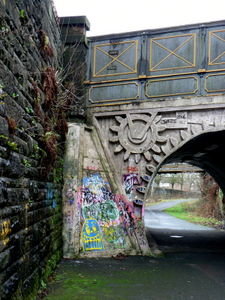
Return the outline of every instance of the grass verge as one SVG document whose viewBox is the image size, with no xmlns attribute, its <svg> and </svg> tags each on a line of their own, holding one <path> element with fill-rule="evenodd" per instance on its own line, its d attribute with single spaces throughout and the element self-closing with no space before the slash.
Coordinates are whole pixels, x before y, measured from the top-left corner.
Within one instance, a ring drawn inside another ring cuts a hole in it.
<svg viewBox="0 0 225 300">
<path fill-rule="evenodd" d="M 178 200 L 178 198 L 173 198 L 175 199 L 163 199 L 152 202 L 146 202 L 145 205 L 147 207 L 151 206 L 165 202 L 168 202 Z"/>
<path fill-rule="evenodd" d="M 172 207 L 165 210 L 164 211 L 170 215 L 180 219 L 182 219 L 192 223 L 218 228 L 222 228 L 224 224 L 223 225 L 223 221 L 219 221 L 218 219 L 210 217 L 211 218 L 204 217 L 197 215 L 196 209 L 198 205 L 198 201 L 194 200 L 196 201 L 191 200 L 193 201 L 178 204 L 178 205 Z"/>
</svg>

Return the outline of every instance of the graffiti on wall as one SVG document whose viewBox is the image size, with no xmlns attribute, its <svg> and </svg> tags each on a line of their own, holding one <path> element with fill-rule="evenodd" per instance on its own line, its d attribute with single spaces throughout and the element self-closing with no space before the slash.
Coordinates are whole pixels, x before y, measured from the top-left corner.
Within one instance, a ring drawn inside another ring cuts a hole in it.
<svg viewBox="0 0 225 300">
<path fill-rule="evenodd" d="M 123 177 L 124 187 L 127 194 L 130 194 L 134 185 L 139 184 L 138 174 L 134 173 L 130 173 L 128 174 L 124 174 Z"/>
<path fill-rule="evenodd" d="M 66 203 L 70 205 L 73 205 L 75 201 L 76 193 L 76 188 L 75 190 L 76 185 L 76 181 L 72 179 L 71 180 L 67 180 L 67 182 L 65 184 L 65 191 Z"/>
<path fill-rule="evenodd" d="M 121 249 L 125 248 L 126 244 L 125 245 L 124 233 L 125 235 L 124 229 L 120 226 L 112 226 L 108 227 L 103 227 L 103 235 L 104 239 L 109 245 L 111 249 L 112 249 L 116 248 Z"/>
<path fill-rule="evenodd" d="M 131 166 L 127 167 L 127 172 L 130 173 L 137 173 L 138 172 L 138 168 L 135 166 Z"/>
<path fill-rule="evenodd" d="M 82 201 L 82 217 L 85 219 L 89 218 L 93 218 L 98 221 L 100 225 L 110 226 L 119 224 L 119 212 L 115 202 L 113 200 L 114 196 L 110 189 L 109 184 L 105 181 L 103 179 L 99 174 L 94 174 L 89 177 L 85 177 L 83 180 Z"/>
<path fill-rule="evenodd" d="M 139 197 L 141 193 L 142 195 L 143 196 L 146 190 L 146 187 L 151 178 L 149 175 L 145 174 L 139 174 L 137 168 L 135 167 L 128 167 L 127 170 L 129 170 L 129 173 L 123 175 L 122 178 L 123 185 L 125 192 L 127 196 L 130 201 L 133 201 Z M 136 172 L 133 171 L 136 170 Z"/>
<path fill-rule="evenodd" d="M 77 187 L 77 178 L 71 177 L 73 178 L 66 178 L 65 180 L 63 193 L 64 199 L 63 211 L 64 217 L 64 226 L 63 237 L 66 242 L 63 244 L 65 245 L 64 250 L 65 253 L 69 253 L 70 251 L 74 253 L 74 250 L 78 255 L 80 247 L 80 227 L 81 229 L 80 220 L 80 202 L 77 201 L 80 199 L 81 191 Z"/>
<path fill-rule="evenodd" d="M 98 167 L 94 166 L 87 166 L 86 169 L 88 170 L 97 171 L 98 169 Z"/>
<path fill-rule="evenodd" d="M 64 222 L 65 226 L 64 235 L 68 246 L 65 251 L 72 251 L 77 244 L 77 252 L 82 251 L 88 253 L 96 251 L 119 251 L 130 247 L 131 238 L 137 239 L 135 235 L 136 221 L 141 218 L 141 213 L 135 209 L 133 201 L 129 201 L 127 196 L 113 193 L 109 184 L 102 173 L 89 173 L 82 179 L 82 185 L 77 186 L 77 179 L 71 178 L 67 179 L 64 186 Z M 128 173 L 124 177 L 128 190 L 139 183 L 140 179 L 137 173 Z"/>
<path fill-rule="evenodd" d="M 103 250 L 104 248 L 102 239 L 102 235 L 100 227 L 98 223 L 95 219 L 86 219 L 83 226 L 82 233 L 82 241 L 83 247 L 85 251 L 92 251 Z"/>
<path fill-rule="evenodd" d="M 47 183 L 47 185 L 48 189 L 47 187 L 46 197 L 47 201 L 51 202 L 51 204 L 52 208 L 56 208 L 57 207 L 57 203 L 55 199 L 56 195 L 55 190 L 53 188 L 51 183 Z"/>
<path fill-rule="evenodd" d="M 139 178 L 137 173 L 128 173 L 123 175 L 123 183 L 124 189 L 126 193 L 126 194 L 131 201 L 134 196 L 132 195 L 135 190 L 135 188 L 134 186 L 139 184 Z"/>
<path fill-rule="evenodd" d="M 64 221 L 68 226 L 69 224 L 68 228 L 69 227 L 73 226 L 74 220 L 74 213 L 72 209 L 65 209 L 64 212 Z"/>
<path fill-rule="evenodd" d="M 83 178 L 83 184 L 80 196 L 82 198 L 77 202 L 81 204 L 81 215 L 84 220 L 84 223 L 82 233 L 82 239 L 83 249 L 88 251 L 93 250 L 112 249 L 125 248 L 125 234 L 122 225 L 120 212 L 117 205 L 115 201 L 115 195 L 111 191 L 109 183 L 103 179 L 99 173 L 95 173 Z M 93 232 L 92 228 L 98 233 L 97 237 L 88 236 L 87 229 L 89 232 Z"/>
<path fill-rule="evenodd" d="M 120 221 L 123 227 L 127 229 L 133 227 L 135 219 L 134 211 L 133 202 L 130 201 L 126 199 L 126 198 L 124 195 L 116 194 L 114 199 L 117 204 L 117 206 L 119 210 L 120 217 Z"/>
</svg>

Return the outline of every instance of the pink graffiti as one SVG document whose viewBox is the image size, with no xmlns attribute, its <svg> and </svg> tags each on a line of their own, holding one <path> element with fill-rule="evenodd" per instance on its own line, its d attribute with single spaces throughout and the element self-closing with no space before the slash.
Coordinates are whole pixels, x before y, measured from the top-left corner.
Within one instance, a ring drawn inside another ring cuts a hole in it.
<svg viewBox="0 0 225 300">
<path fill-rule="evenodd" d="M 93 166 L 87 166 L 86 169 L 89 170 L 97 171 L 99 169 L 97 167 Z"/>
<path fill-rule="evenodd" d="M 136 217 L 134 213 L 134 209 L 133 202 L 131 202 L 123 195 L 117 194 L 114 196 L 114 200 L 117 204 L 118 208 L 120 212 L 120 220 L 122 224 L 126 227 L 129 227 L 135 223 L 136 219 Z"/>
<path fill-rule="evenodd" d="M 77 191 L 75 195 L 76 202 L 78 207 L 81 207 L 82 201 L 82 187 L 78 187 Z"/>
</svg>

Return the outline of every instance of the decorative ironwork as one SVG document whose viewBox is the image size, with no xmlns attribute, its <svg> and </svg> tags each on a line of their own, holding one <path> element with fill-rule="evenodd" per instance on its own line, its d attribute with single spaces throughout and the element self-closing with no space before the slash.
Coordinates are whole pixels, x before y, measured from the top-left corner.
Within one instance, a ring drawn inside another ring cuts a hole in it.
<svg viewBox="0 0 225 300">
<path fill-rule="evenodd" d="M 138 40 L 132 41 L 126 41 L 122 42 L 112 43 L 99 44 L 94 46 L 93 61 L 93 77 L 97 77 L 114 76 L 129 74 L 136 73 L 137 71 L 137 56 Z M 108 72 L 110 70 L 115 72 Z M 113 49 L 117 47 L 119 49 Z"/>
<path fill-rule="evenodd" d="M 178 35 L 154 38 L 150 39 L 150 72 L 158 71 L 178 69 L 191 68 L 195 67 L 196 63 L 196 33 L 191 33 L 193 34 Z"/>
<path fill-rule="evenodd" d="M 214 31 L 210 31 L 209 34 L 209 43 L 208 52 L 209 50 L 208 57 L 208 65 L 212 66 L 214 65 L 218 65 L 225 64 L 225 30 L 216 30 Z"/>
</svg>

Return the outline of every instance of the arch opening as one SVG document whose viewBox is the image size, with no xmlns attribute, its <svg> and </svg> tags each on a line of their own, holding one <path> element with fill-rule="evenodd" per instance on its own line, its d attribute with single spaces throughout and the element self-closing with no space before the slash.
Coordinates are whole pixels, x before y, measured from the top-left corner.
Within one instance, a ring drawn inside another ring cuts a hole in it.
<svg viewBox="0 0 225 300">
<path fill-rule="evenodd" d="M 225 162 L 224 158 L 225 140 L 225 131 L 217 131 L 204 133 L 194 138 L 183 145 L 181 147 L 165 158 L 163 162 L 158 166 L 157 170 L 152 177 L 157 178 L 157 174 L 169 174 L 164 171 L 171 165 L 187 166 L 189 165 L 195 168 L 197 168 L 198 172 L 204 172 L 210 174 L 215 181 L 219 186 L 224 195 L 225 193 Z M 187 228 L 183 227 L 182 223 L 178 222 L 171 227 L 168 219 L 168 226 L 164 224 L 162 228 L 158 226 L 161 221 L 159 213 L 152 208 L 147 207 L 145 216 L 146 233 L 152 236 L 156 241 L 163 251 L 170 249 L 177 250 L 185 249 L 212 250 L 225 252 L 225 236 L 224 231 L 220 230 L 212 229 L 201 230 L 201 228 Z M 156 226 L 148 224 L 147 218 L 156 218 L 151 224 L 155 223 Z M 148 188 L 153 188 L 154 184 L 153 178 Z M 224 199 L 223 197 L 222 209 L 224 214 Z M 151 210 L 151 216 L 148 215 Z M 188 198 L 187 194 L 184 198 Z"/>
<path fill-rule="evenodd" d="M 210 132 L 204 133 L 200 135 L 195 137 L 182 146 L 164 160 L 161 166 L 165 164 L 172 163 L 187 163 L 194 166 L 198 167 L 210 174 L 216 181 L 219 185 L 225 194 L 225 130 L 222 131 Z"/>
</svg>

